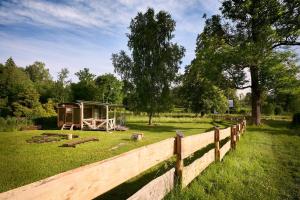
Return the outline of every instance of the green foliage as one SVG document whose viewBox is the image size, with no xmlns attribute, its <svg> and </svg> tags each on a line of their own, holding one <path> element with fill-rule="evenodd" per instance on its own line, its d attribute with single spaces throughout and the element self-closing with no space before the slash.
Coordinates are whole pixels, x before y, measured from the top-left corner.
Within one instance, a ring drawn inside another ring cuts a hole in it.
<svg viewBox="0 0 300 200">
<path fill-rule="evenodd" d="M 131 57 L 126 55 L 126 54 L 123 50 L 118 54 L 113 54 L 112 59 L 115 70 L 125 82 L 124 86 L 126 87 L 128 103 L 134 102 L 133 107 L 139 111 L 147 112 L 149 116 L 149 123 L 151 123 L 151 117 L 156 113 L 157 113 L 171 109 L 171 92 L 170 88 L 176 77 L 185 49 L 172 41 L 170 41 L 174 38 L 175 22 L 168 13 L 161 11 L 156 14 L 153 9 L 149 8 L 145 13 L 138 13 L 136 17 L 132 20 L 129 27 L 130 31 L 128 35 L 128 46 L 131 53 Z"/>
<path fill-rule="evenodd" d="M 252 94 L 252 111 L 254 122 L 259 124 L 261 94 L 266 91 L 269 92 L 285 88 L 291 88 L 296 81 L 297 68 L 295 62 L 294 55 L 285 49 L 278 50 L 278 47 L 300 44 L 297 40 L 299 36 L 300 23 L 298 17 L 292 13 L 300 9 L 300 5 L 293 1 L 280 1 L 276 0 L 268 1 L 258 1 L 248 0 L 244 1 L 226 0 L 221 5 L 222 16 L 214 16 L 206 20 L 206 24 L 203 32 L 197 37 L 196 57 L 193 63 L 205 76 L 217 86 L 223 89 L 227 87 L 232 87 L 239 89 L 250 87 L 249 82 L 246 77 L 246 71 L 250 69 Z"/>
<path fill-rule="evenodd" d="M 268 115 L 273 115 L 274 113 L 274 104 L 270 103 L 265 104 L 263 105 L 262 110 L 263 114 Z"/>
<path fill-rule="evenodd" d="M 57 128 L 57 117 L 55 114 L 54 116 L 50 116 L 40 117 L 36 118 L 33 120 L 34 124 L 39 125 L 41 125 L 43 130 L 56 130 Z"/>
<path fill-rule="evenodd" d="M 69 80 L 68 79 L 69 71 L 67 68 L 63 68 L 58 74 L 58 76 L 57 80 L 54 84 L 54 95 L 53 97 L 54 101 L 59 103 L 71 101 L 71 92 L 70 85 L 71 81 Z"/>
<path fill-rule="evenodd" d="M 199 113 L 203 116 L 205 114 L 210 113 L 215 111 L 219 113 L 223 113 L 227 110 L 228 106 L 228 101 L 224 94 L 224 92 L 217 87 L 213 85 L 208 81 L 202 79 L 198 80 L 187 75 L 186 79 L 183 83 L 183 93 L 182 98 L 186 99 L 186 103 L 185 107 L 189 108 L 195 113 Z"/>
<path fill-rule="evenodd" d="M 2 107 L 7 107 L 5 113 L 19 117 L 24 116 L 31 116 L 32 114 L 31 109 L 40 104 L 39 101 L 39 94 L 34 86 L 33 82 L 29 79 L 27 75 L 23 69 L 17 67 L 12 58 L 9 58 L 2 69 L 0 75 L 0 86 L 1 90 L 0 99 L 2 99 Z"/>
<path fill-rule="evenodd" d="M 275 105 L 274 113 L 275 115 L 279 115 L 283 114 L 283 108 L 282 107 L 277 105 L 276 107 Z"/>
<path fill-rule="evenodd" d="M 40 95 L 40 99 L 41 103 L 46 103 L 50 97 L 51 98 L 52 98 L 54 94 L 53 93 L 54 83 L 51 76 L 49 72 L 49 69 L 45 68 L 45 64 L 41 62 L 34 62 L 33 64 L 26 67 L 25 70 L 31 81 L 34 83 L 35 87 Z"/>
<path fill-rule="evenodd" d="M 25 118 L 8 117 L 6 118 L 0 117 L 0 132 L 18 131 L 19 130 L 23 127 L 25 127 L 32 124 L 32 121 Z"/>
<path fill-rule="evenodd" d="M 300 126 L 300 113 L 296 113 L 293 115 L 292 126 Z"/>
<path fill-rule="evenodd" d="M 78 77 L 79 81 L 78 83 L 72 83 L 71 86 L 72 96 L 73 100 L 96 100 L 97 88 L 94 80 L 96 76 L 90 72 L 88 68 L 84 68 L 84 69 L 74 74 Z"/>
<path fill-rule="evenodd" d="M 79 81 L 78 83 L 72 83 L 71 88 L 73 100 L 90 100 L 103 102 L 114 103 L 122 103 L 122 97 L 123 99 L 122 90 L 123 84 L 112 74 L 107 74 L 101 75 L 97 77 L 94 74 L 90 73 L 88 68 L 85 68 L 74 74 L 78 77 Z"/>
<path fill-rule="evenodd" d="M 0 86 L 1 90 L 0 99 L 0 112 L 1 116 L 16 116 L 17 118 L 24 117 L 31 119 L 36 117 L 45 116 L 50 116 L 55 115 L 54 104 L 50 98 L 52 87 L 51 83 L 52 83 L 48 70 L 44 68 L 44 63 L 36 62 L 25 69 L 17 67 L 12 58 L 9 58 L 5 64 L 1 66 L 0 75 Z M 40 94 L 44 95 L 45 99 L 44 100 L 40 99 Z"/>
<path fill-rule="evenodd" d="M 99 101 L 113 103 L 121 104 L 122 102 L 123 97 L 122 90 L 123 85 L 121 81 L 120 81 L 112 74 L 105 74 L 99 76 L 95 79 L 95 83 L 97 87 L 97 95 L 98 93 L 97 100 Z"/>
</svg>

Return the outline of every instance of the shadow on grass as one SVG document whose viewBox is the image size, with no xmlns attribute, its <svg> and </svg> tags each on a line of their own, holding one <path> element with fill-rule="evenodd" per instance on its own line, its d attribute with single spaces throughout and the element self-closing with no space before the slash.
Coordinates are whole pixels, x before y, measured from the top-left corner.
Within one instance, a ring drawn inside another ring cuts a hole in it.
<svg viewBox="0 0 300 200">
<path fill-rule="evenodd" d="M 213 130 L 214 128 L 214 127 L 218 126 L 222 125 L 220 126 L 228 127 L 232 124 L 235 122 L 233 122 L 231 123 L 227 121 L 213 121 L 209 123 L 213 125 L 214 126 L 210 129 Z"/>
<path fill-rule="evenodd" d="M 157 165 L 146 171 L 134 178 L 122 184 L 100 196 L 94 199 L 104 200 L 115 199 L 125 199 L 131 196 L 144 186 L 156 178 L 160 176 L 175 166 L 176 158 L 174 155 L 174 157 Z M 161 132 L 174 132 L 179 129 L 184 132 L 186 130 L 197 129 L 197 130 L 206 132 L 214 129 L 213 127 L 209 128 L 201 128 L 197 127 L 193 128 L 179 128 L 178 126 L 162 125 L 152 126 L 148 126 L 143 123 L 133 123 L 128 125 L 131 129 L 147 131 L 160 133 Z M 214 148 L 214 143 L 209 145 L 196 152 L 189 157 L 184 160 L 184 165 L 187 166 L 193 162 L 197 159 L 201 157 L 210 150 Z M 218 126 L 222 125 L 224 126 L 228 126 L 228 123 L 224 122 L 214 122 L 213 125 Z M 220 142 L 220 147 L 224 145 L 230 138 L 226 138 Z M 130 139 L 121 139 L 127 141 Z"/>
<path fill-rule="evenodd" d="M 136 130 L 147 131 L 151 132 L 158 133 L 158 134 L 162 132 L 176 132 L 176 130 L 180 130 L 184 132 L 184 131 L 189 130 L 195 129 L 200 131 L 202 130 L 207 131 L 211 130 L 211 128 L 207 129 L 208 128 L 194 127 L 191 128 L 187 127 L 182 127 L 166 125 L 162 125 L 150 126 L 143 124 L 145 123 L 138 124 L 140 123 L 135 123 L 133 124 L 128 124 L 128 127 L 131 129 Z"/>
<path fill-rule="evenodd" d="M 287 121 L 271 120 L 264 120 L 261 122 L 265 125 L 261 126 L 251 126 L 247 128 L 248 130 L 258 132 L 263 132 L 274 135 L 283 135 L 296 136 L 300 136 L 300 129 L 291 129 L 290 124 L 291 123 Z"/>
</svg>

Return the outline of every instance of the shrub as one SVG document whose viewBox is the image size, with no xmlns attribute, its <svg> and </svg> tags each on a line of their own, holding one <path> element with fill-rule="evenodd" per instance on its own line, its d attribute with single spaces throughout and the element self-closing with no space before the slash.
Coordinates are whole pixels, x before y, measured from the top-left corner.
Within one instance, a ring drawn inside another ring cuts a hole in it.
<svg viewBox="0 0 300 200">
<path fill-rule="evenodd" d="M 280 106 L 276 106 L 274 110 L 275 115 L 281 115 L 283 112 L 283 108 Z"/>
<path fill-rule="evenodd" d="M 240 110 L 239 110 L 238 114 L 245 115 L 247 114 L 247 110 L 243 109 L 242 109 Z"/>
<path fill-rule="evenodd" d="M 4 118 L 0 117 L 0 131 L 4 132 L 15 131 L 19 130 L 23 127 L 27 126 L 32 125 L 32 121 L 25 118 L 21 118 L 11 117 Z"/>
<path fill-rule="evenodd" d="M 300 126 L 300 113 L 295 113 L 293 116 L 292 125 L 295 126 Z"/>
<path fill-rule="evenodd" d="M 274 105 L 272 103 L 268 103 L 264 105 L 263 104 L 262 110 L 263 114 L 268 115 L 273 115 L 274 113 Z"/>
<path fill-rule="evenodd" d="M 52 116 L 48 117 L 42 117 L 36 118 L 33 120 L 35 125 L 41 125 L 42 127 L 42 129 L 57 129 L 57 116 Z"/>
</svg>

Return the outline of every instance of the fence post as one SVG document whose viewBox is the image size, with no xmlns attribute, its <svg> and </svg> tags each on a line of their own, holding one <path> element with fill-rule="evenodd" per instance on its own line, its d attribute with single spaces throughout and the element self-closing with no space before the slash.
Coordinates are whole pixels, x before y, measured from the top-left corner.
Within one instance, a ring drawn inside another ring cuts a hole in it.
<svg viewBox="0 0 300 200">
<path fill-rule="evenodd" d="M 241 122 L 242 126 L 242 132 L 244 135 L 245 129 L 245 125 L 244 120 Z"/>
<path fill-rule="evenodd" d="M 235 131 L 236 137 L 236 141 L 238 142 L 240 139 L 240 124 L 237 124 L 236 127 L 236 133 Z"/>
<path fill-rule="evenodd" d="M 220 132 L 219 127 L 215 127 L 214 135 L 215 149 L 215 161 L 220 161 L 220 147 L 219 143 L 220 137 Z"/>
<path fill-rule="evenodd" d="M 182 171 L 184 166 L 182 156 L 182 139 L 184 136 L 182 132 L 178 131 L 176 131 L 176 164 L 175 168 L 176 176 L 176 182 L 180 189 L 181 187 L 182 189 Z"/>
<path fill-rule="evenodd" d="M 231 128 L 231 149 L 236 149 L 236 125 L 232 125 Z"/>
<path fill-rule="evenodd" d="M 244 133 L 246 130 L 246 126 L 247 122 L 245 117 L 243 121 Z"/>
</svg>

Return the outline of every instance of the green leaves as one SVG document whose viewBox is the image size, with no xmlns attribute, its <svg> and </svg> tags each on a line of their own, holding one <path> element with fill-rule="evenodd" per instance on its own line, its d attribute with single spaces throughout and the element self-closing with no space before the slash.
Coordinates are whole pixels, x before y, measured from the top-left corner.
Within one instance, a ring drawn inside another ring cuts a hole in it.
<svg viewBox="0 0 300 200">
<path fill-rule="evenodd" d="M 181 60 L 184 55 L 184 48 L 171 41 L 174 36 L 173 33 L 175 29 L 175 22 L 168 13 L 161 11 L 156 14 L 153 9 L 149 8 L 145 13 L 138 13 L 136 17 L 131 22 L 129 27 L 130 32 L 127 36 L 129 40 L 128 43 L 129 50 L 131 51 L 131 56 L 126 55 L 125 51 L 120 51 L 120 54 L 112 54 L 112 62 L 116 71 L 124 81 L 127 94 L 126 95 L 127 102 L 132 109 L 146 112 L 150 115 L 170 109 L 171 95 L 170 88 L 176 77 L 181 63 Z"/>
<path fill-rule="evenodd" d="M 222 89 L 230 88 L 241 89 L 248 87 L 252 87 L 252 104 L 253 116 L 257 124 L 259 124 L 260 109 L 262 93 L 276 92 L 290 88 L 296 83 L 296 75 L 298 72 L 293 56 L 287 50 L 279 47 L 294 45 L 300 45 L 299 39 L 300 21 L 299 15 L 300 11 L 300 3 L 294 0 L 290 1 L 282 1 L 274 0 L 264 1 L 247 0 L 243 1 L 233 0 L 225 0 L 221 5 L 222 16 L 214 16 L 206 20 L 206 24 L 204 30 L 197 38 L 196 57 L 193 61 L 190 67 L 192 71 L 198 71 L 201 76 L 206 78 L 213 84 Z M 250 78 L 247 78 L 246 72 L 250 72 Z M 251 78 L 251 86 L 249 82 Z"/>
<path fill-rule="evenodd" d="M 101 75 L 97 77 L 94 74 L 90 73 L 88 68 L 84 68 L 84 70 L 80 70 L 79 72 L 75 73 L 78 77 L 79 81 L 78 83 L 71 83 L 71 88 L 74 102 L 76 100 L 90 100 L 102 102 L 113 103 L 121 103 L 123 95 L 122 94 L 122 88 L 123 86 L 122 82 L 117 79 L 113 74 L 107 74 Z"/>
</svg>

